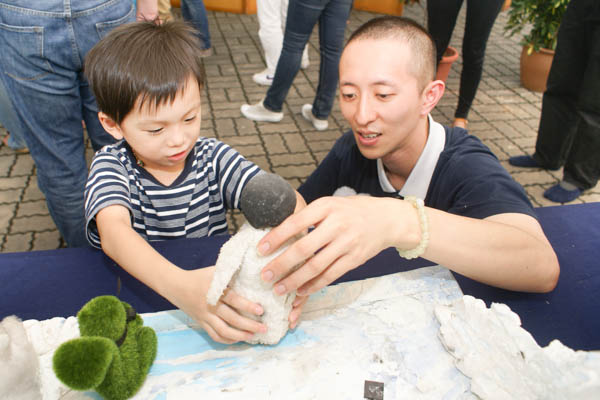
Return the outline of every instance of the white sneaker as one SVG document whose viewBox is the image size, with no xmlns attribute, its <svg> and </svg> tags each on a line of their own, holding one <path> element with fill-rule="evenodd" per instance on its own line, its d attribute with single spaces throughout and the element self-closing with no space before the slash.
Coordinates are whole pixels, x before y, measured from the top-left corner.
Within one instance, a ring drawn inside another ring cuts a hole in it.
<svg viewBox="0 0 600 400">
<path fill-rule="evenodd" d="M 301 69 L 306 69 L 310 66 L 310 62 L 308 58 L 304 59 L 304 57 L 301 62 Z"/>
<path fill-rule="evenodd" d="M 271 86 L 273 81 L 274 76 L 274 72 L 270 74 L 268 69 L 266 69 L 258 73 L 255 73 L 252 78 L 253 78 L 254 82 L 260 85 L 269 86 Z"/>
<path fill-rule="evenodd" d="M 302 107 L 302 116 L 307 120 L 312 123 L 315 129 L 321 131 L 328 129 L 328 120 L 319 119 L 314 116 L 312 112 L 312 104 L 304 104 Z"/>
<path fill-rule="evenodd" d="M 258 103 L 253 105 L 245 104 L 241 106 L 241 112 L 243 116 L 251 120 L 257 121 L 276 122 L 280 122 L 283 118 L 283 112 L 277 112 L 271 111 L 265 108 L 262 100 Z"/>
</svg>

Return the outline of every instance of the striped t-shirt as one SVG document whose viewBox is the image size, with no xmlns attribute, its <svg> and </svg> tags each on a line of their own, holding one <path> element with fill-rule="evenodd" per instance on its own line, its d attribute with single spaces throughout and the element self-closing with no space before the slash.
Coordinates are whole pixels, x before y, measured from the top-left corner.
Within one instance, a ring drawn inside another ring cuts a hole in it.
<svg viewBox="0 0 600 400">
<path fill-rule="evenodd" d="M 187 158 L 184 169 L 177 179 L 168 187 L 160 183 L 144 169 L 136 165 L 135 158 L 128 144 L 123 140 L 113 145 L 106 146 L 96 153 L 91 165 L 85 191 L 86 230 L 88 241 L 95 247 L 101 248 L 95 217 L 100 210 L 110 205 L 121 205 L 129 209 L 133 229 L 148 241 L 152 241 L 188 237 L 202 237 L 227 233 L 226 209 L 239 208 L 240 194 L 245 185 L 260 169 L 229 146 L 215 139 L 199 138 L 193 150 Z"/>
</svg>

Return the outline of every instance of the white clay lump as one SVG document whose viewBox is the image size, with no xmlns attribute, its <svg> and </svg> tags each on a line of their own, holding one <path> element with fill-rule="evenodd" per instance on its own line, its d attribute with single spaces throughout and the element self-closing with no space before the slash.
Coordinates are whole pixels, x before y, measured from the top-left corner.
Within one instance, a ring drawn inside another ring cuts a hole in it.
<svg viewBox="0 0 600 400">
<path fill-rule="evenodd" d="M 262 306 L 264 313 L 260 316 L 244 314 L 246 316 L 262 322 L 267 326 L 267 332 L 255 334 L 250 343 L 277 344 L 286 333 L 289 325 L 288 318 L 296 295 L 295 292 L 282 296 L 274 294 L 272 283 L 265 283 L 260 276 L 261 269 L 270 261 L 286 249 L 290 242 L 286 244 L 269 256 L 260 256 L 257 251 L 257 244 L 271 228 L 277 226 L 294 211 L 296 203 L 295 191 L 284 179 L 275 174 L 261 173 L 251 179 L 242 192 L 240 202 L 241 209 L 248 222 L 222 246 L 217 259 L 215 273 L 207 294 L 207 302 L 213 306 L 218 302 L 224 291 L 228 287 L 239 295 Z"/>
</svg>

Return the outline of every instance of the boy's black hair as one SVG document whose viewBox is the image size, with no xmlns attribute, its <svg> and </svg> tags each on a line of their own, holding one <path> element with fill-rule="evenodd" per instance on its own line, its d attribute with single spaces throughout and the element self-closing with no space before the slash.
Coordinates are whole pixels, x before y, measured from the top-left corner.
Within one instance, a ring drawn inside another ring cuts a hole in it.
<svg viewBox="0 0 600 400">
<path fill-rule="evenodd" d="M 399 16 L 383 16 L 371 19 L 362 25 L 353 32 L 345 45 L 347 46 L 355 40 L 368 39 L 396 38 L 405 42 L 409 45 L 413 59 L 408 62 L 409 67 L 417 78 L 418 82 L 422 89 L 434 78 L 437 70 L 436 49 L 434 40 L 425 28 L 410 18 Z"/>
<path fill-rule="evenodd" d="M 204 87 L 205 75 L 200 51 L 202 47 L 195 30 L 184 21 L 169 21 L 158 25 L 151 21 L 142 21 L 121 25 L 113 30 L 96 44 L 86 56 L 84 70 L 96 98 L 99 109 L 119 125 L 137 103 L 139 108 L 146 104 L 155 107 L 167 101 L 173 102 L 178 92 L 182 91 L 187 80 L 191 77 L 196 79 L 200 88 Z"/>
</svg>

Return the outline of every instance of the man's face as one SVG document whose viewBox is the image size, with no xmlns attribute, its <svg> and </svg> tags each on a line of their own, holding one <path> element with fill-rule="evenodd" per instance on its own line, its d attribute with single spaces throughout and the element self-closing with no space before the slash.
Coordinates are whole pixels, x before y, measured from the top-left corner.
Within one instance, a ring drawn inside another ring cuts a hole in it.
<svg viewBox="0 0 600 400">
<path fill-rule="evenodd" d="M 422 112 L 422 94 L 418 87 L 417 79 L 409 70 L 407 66 L 411 59 L 411 53 L 408 47 L 393 39 L 359 39 L 352 42 L 345 48 L 340 61 L 340 105 L 342 113 L 350 124 L 355 136 L 356 142 L 362 154 L 369 159 L 382 158 L 401 148 L 408 146 L 413 137 Z"/>
<path fill-rule="evenodd" d="M 185 89 L 177 94 L 173 102 L 162 103 L 156 107 L 152 104 L 146 103 L 140 109 L 137 103 L 132 110 L 124 119 L 119 127 L 122 135 L 135 152 L 138 159 L 142 160 L 149 171 L 157 171 L 178 173 L 183 169 L 186 157 L 193 148 L 200 134 L 201 118 L 201 94 L 196 80 L 191 78 L 186 81 Z"/>
</svg>

